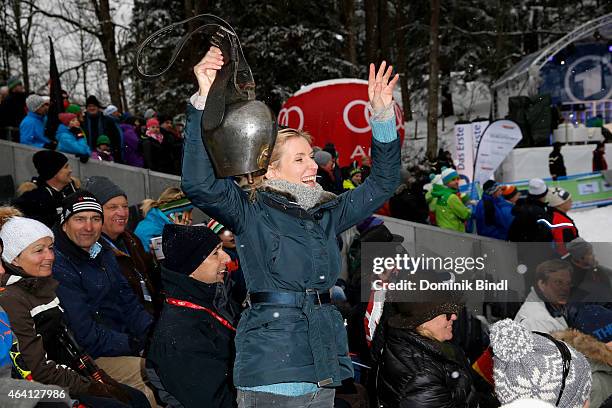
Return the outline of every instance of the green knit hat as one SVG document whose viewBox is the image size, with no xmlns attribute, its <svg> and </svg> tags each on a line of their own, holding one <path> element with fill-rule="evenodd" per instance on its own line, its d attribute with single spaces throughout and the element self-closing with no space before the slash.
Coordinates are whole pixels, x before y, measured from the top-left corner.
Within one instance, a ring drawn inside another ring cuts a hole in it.
<svg viewBox="0 0 612 408">
<path fill-rule="evenodd" d="M 158 207 L 160 211 L 164 212 L 166 214 L 172 214 L 170 213 L 180 212 L 188 210 L 193 209 L 193 205 L 188 198 L 182 198 L 177 200 L 176 200 L 163 204 Z"/>
<path fill-rule="evenodd" d="M 106 135 L 102 134 L 104 135 L 100 135 L 97 139 L 96 146 L 101 146 L 99 145 L 105 144 L 110 146 L 111 144 L 110 138 Z"/>
<path fill-rule="evenodd" d="M 79 105 L 73 104 L 71 104 L 67 107 L 66 112 L 68 113 L 77 114 L 81 113 L 81 108 Z"/>
<path fill-rule="evenodd" d="M 7 86 L 9 89 L 10 90 L 14 89 L 15 87 L 19 85 L 23 85 L 23 83 L 20 77 L 16 76 L 12 76 L 14 77 L 10 77 L 7 82 Z"/>
</svg>

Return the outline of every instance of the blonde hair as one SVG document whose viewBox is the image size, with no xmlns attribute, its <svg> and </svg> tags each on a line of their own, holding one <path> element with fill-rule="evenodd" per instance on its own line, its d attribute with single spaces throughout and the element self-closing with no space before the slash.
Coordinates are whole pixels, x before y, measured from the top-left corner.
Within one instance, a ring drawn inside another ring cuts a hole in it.
<svg viewBox="0 0 612 408">
<path fill-rule="evenodd" d="M 438 341 L 435 337 L 433 333 L 429 330 L 423 327 L 423 323 L 415 328 L 415 331 L 421 336 L 434 340 Z"/>
<path fill-rule="evenodd" d="M 35 190 L 38 186 L 36 184 L 30 181 L 27 181 L 20 184 L 17 189 L 16 192 L 17 197 L 18 197 L 29 191 Z"/>
<path fill-rule="evenodd" d="M 153 208 L 157 208 L 162 205 L 174 201 L 185 198 L 186 197 L 180 188 L 176 187 L 171 187 L 164 190 L 161 194 L 157 200 L 149 199 L 144 199 L 140 207 L 144 217 Z"/>
<path fill-rule="evenodd" d="M 4 224 L 14 217 L 23 217 L 23 216 L 22 212 L 18 209 L 14 207 L 10 206 L 0 206 L 0 228 L 1 230 L 4 225 Z"/>
<path fill-rule="evenodd" d="M 301 130 L 289 128 L 278 131 L 273 149 L 269 161 L 268 167 L 275 167 L 280 160 L 283 153 L 283 148 L 287 141 L 293 138 L 300 137 L 304 138 L 309 144 L 312 144 L 312 137 L 308 132 Z M 248 187 L 251 191 L 251 199 L 255 199 L 255 191 L 266 181 L 265 175 L 256 176 L 253 183 Z"/>
</svg>

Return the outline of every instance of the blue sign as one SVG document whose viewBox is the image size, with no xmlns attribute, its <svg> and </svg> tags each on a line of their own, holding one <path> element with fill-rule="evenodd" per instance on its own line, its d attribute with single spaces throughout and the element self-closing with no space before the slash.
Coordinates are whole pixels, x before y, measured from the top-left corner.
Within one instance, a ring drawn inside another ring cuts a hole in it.
<svg viewBox="0 0 612 408">
<path fill-rule="evenodd" d="M 593 44 L 580 44 L 567 48 L 559 53 L 545 64 L 540 73 L 542 80 L 539 92 L 551 94 L 553 104 L 606 99 L 612 99 L 612 55 L 606 44 L 597 43 Z"/>
</svg>

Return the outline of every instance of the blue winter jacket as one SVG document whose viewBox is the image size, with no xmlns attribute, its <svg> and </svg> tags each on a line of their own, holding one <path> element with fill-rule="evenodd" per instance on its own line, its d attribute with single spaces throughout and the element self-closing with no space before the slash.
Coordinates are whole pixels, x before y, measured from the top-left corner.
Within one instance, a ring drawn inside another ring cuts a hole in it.
<svg viewBox="0 0 612 408">
<path fill-rule="evenodd" d="M 45 128 L 44 121 L 45 117 L 34 112 L 29 112 L 22 121 L 19 127 L 20 131 L 20 143 L 37 147 L 42 147 L 51 141 L 45 136 Z"/>
<path fill-rule="evenodd" d="M 77 138 L 70 130 L 71 129 L 63 124 L 60 124 L 56 133 L 56 139 L 58 143 L 57 150 L 66 153 L 89 156 L 91 155 L 91 151 L 88 145 L 86 137 Z"/>
<path fill-rule="evenodd" d="M 135 234 L 140 240 L 146 252 L 150 252 L 150 239 L 156 237 L 162 236 L 163 229 L 166 224 L 171 224 L 172 222 L 162 211 L 157 208 L 151 208 L 144 219 L 139 222 L 134 232 Z"/>
<path fill-rule="evenodd" d="M 55 235 L 55 261 L 53 267 L 53 276 L 59 283 L 57 295 L 64 310 L 66 319 L 77 341 L 93 358 L 136 355 L 142 348 L 153 320 L 152 316 L 145 311 L 121 271 L 112 250 L 104 248 L 92 259 L 89 254 L 71 241 L 61 229 L 56 227 L 54 231 Z"/>
<path fill-rule="evenodd" d="M 482 198 L 478 203 L 476 207 L 475 215 L 478 235 L 504 240 L 508 240 L 508 232 L 514 218 L 511 212 L 512 212 L 513 204 L 500 197 L 495 198 L 487 194 L 483 194 Z M 485 218 L 485 209 L 484 205 L 485 201 L 493 202 L 495 209 L 495 216 L 493 224 L 487 224 Z"/>
<path fill-rule="evenodd" d="M 290 193 L 271 189 L 259 188 L 253 201 L 230 178 L 217 179 L 209 157 L 202 141 L 200 128 L 202 113 L 188 104 L 182 173 L 182 188 L 193 204 L 234 232 L 239 256 L 249 292 L 292 292 L 303 299 L 308 288 L 325 293 L 335 284 L 341 269 L 341 258 L 336 236 L 371 215 L 393 194 L 400 181 L 400 142 L 396 137 L 395 122 L 390 120 L 373 123 L 373 131 L 381 138 L 391 135 L 388 144 L 372 140 L 372 172 L 362 185 L 338 196 L 324 191 L 319 203 L 307 211 L 298 205 Z M 269 303 L 256 303 L 244 311 L 237 328 L 234 384 L 243 388 L 288 382 L 305 382 L 338 387 L 342 380 L 353 376 L 352 363 L 348 353 L 347 335 L 340 312 L 331 304 L 318 305 L 311 300 L 304 300 L 292 307 Z"/>
</svg>

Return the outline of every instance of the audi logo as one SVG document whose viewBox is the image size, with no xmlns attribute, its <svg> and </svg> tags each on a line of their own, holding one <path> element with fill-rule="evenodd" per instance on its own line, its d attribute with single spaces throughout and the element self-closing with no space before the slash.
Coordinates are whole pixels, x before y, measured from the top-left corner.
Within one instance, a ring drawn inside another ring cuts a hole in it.
<svg viewBox="0 0 612 408">
<path fill-rule="evenodd" d="M 342 116 L 345 126 L 351 131 L 357 133 L 365 133 L 370 131 L 369 119 L 371 115 L 368 102 L 363 100 L 353 100 L 345 105 Z M 289 126 L 290 118 L 293 118 L 292 114 L 297 115 L 298 121 L 297 129 L 303 129 L 305 118 L 303 110 L 298 106 L 293 106 L 281 109 L 278 116 L 278 124 L 282 126 Z M 349 115 L 352 109 L 359 109 L 363 109 L 363 116 L 365 120 L 366 126 L 362 127 L 358 127 L 351 122 Z M 398 104 L 394 102 L 394 107 L 397 119 L 396 130 L 404 129 L 402 112 Z M 291 123 L 295 123 L 292 119 Z"/>
</svg>

